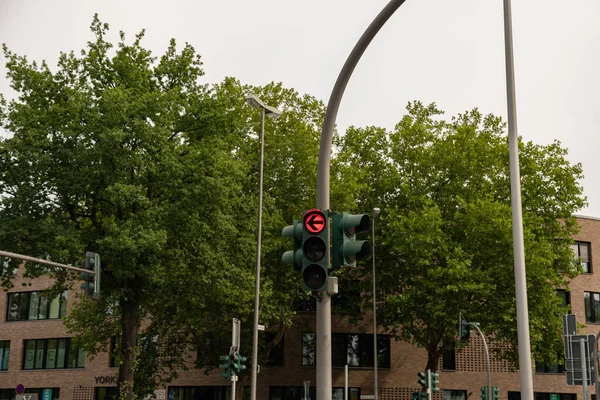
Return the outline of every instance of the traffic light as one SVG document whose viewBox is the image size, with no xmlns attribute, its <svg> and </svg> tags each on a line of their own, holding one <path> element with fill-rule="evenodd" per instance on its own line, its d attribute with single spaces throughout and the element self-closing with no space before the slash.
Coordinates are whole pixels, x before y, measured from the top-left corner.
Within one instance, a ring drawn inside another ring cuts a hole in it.
<svg viewBox="0 0 600 400">
<path fill-rule="evenodd" d="M 411 399 L 412 400 L 427 400 L 427 393 L 421 392 L 412 392 Z"/>
<path fill-rule="evenodd" d="M 419 372 L 418 375 L 419 379 L 417 382 L 424 388 L 428 388 L 429 386 L 428 379 L 428 375 L 427 371 L 423 372 Z"/>
<path fill-rule="evenodd" d="M 310 209 L 304 213 L 302 222 L 303 226 L 302 233 L 302 274 L 303 288 L 307 290 L 316 291 L 325 289 L 327 284 L 328 271 L 329 267 L 329 233 L 327 227 L 328 216 L 326 211 L 319 209 Z"/>
<path fill-rule="evenodd" d="M 219 368 L 223 368 L 225 370 L 219 375 L 223 378 L 229 381 L 231 378 L 231 372 L 229 358 L 230 360 L 230 355 L 225 355 L 219 357 L 221 361 L 224 361 L 225 363 L 219 365 Z"/>
<path fill-rule="evenodd" d="M 487 386 L 483 386 L 485 387 L 481 387 L 481 394 L 480 396 L 482 400 L 488 400 L 488 395 Z"/>
<path fill-rule="evenodd" d="M 439 379 L 439 374 L 434 372 L 431 372 L 430 370 L 429 376 L 429 380 L 431 391 L 434 393 L 439 391 L 439 382 L 438 377 Z"/>
<path fill-rule="evenodd" d="M 240 375 L 242 371 L 246 370 L 246 366 L 242 363 L 246 362 L 247 358 L 238 354 L 234 354 L 233 360 L 234 372 L 236 375 Z"/>
<path fill-rule="evenodd" d="M 288 237 L 293 238 L 293 250 L 288 251 L 283 254 L 282 259 L 283 263 L 292 264 L 299 272 L 302 268 L 302 257 L 303 259 L 302 251 L 303 225 L 301 221 L 293 220 L 293 225 L 287 226 L 282 230 L 282 237 Z"/>
<path fill-rule="evenodd" d="M 363 240 L 356 240 L 356 233 L 370 229 L 370 217 L 366 214 L 359 214 L 353 215 L 345 212 L 340 214 L 336 214 L 332 216 L 332 238 L 333 242 L 332 247 L 332 265 L 334 270 L 344 266 L 356 267 L 356 259 L 369 255 L 371 250 L 371 245 L 369 241 Z"/>
<path fill-rule="evenodd" d="M 492 387 L 492 400 L 499 400 L 499 388 L 495 387 Z"/>
<path fill-rule="evenodd" d="M 86 296 L 90 298 L 99 298 L 100 292 L 100 279 L 101 271 L 100 256 L 96 253 L 90 252 L 86 252 L 85 259 L 84 268 L 89 271 L 93 271 L 93 274 L 89 273 L 81 273 L 80 278 L 85 282 L 81 285 L 81 289 L 83 289 Z"/>
</svg>

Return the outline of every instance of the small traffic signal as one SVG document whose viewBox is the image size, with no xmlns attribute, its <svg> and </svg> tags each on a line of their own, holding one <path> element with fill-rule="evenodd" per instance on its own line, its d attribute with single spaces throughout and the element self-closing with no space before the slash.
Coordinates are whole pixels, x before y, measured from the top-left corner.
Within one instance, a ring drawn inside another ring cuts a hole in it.
<svg viewBox="0 0 600 400">
<path fill-rule="evenodd" d="M 283 254 L 282 259 L 283 263 L 292 264 L 299 272 L 302 268 L 302 261 L 303 257 L 302 252 L 303 226 L 302 221 L 294 220 L 292 225 L 285 227 L 282 231 L 282 237 L 288 237 L 293 238 L 293 250 L 288 251 Z"/>
<path fill-rule="evenodd" d="M 411 400 L 420 400 L 419 392 L 412 392 L 411 396 Z"/>
<path fill-rule="evenodd" d="M 488 400 L 488 393 L 487 386 L 483 386 L 485 387 L 481 387 L 481 394 L 480 396 L 482 400 Z"/>
<path fill-rule="evenodd" d="M 411 399 L 412 400 L 427 400 L 427 393 L 423 392 L 412 392 Z"/>
<path fill-rule="evenodd" d="M 230 360 L 230 355 L 225 355 L 219 357 L 221 361 L 224 361 L 225 363 L 219 365 L 219 368 L 223 368 L 225 370 L 219 375 L 223 378 L 229 381 L 231 378 L 231 372 L 229 358 Z"/>
<path fill-rule="evenodd" d="M 234 366 L 234 371 L 236 375 L 240 375 L 242 371 L 246 370 L 246 366 L 242 363 L 246 362 L 247 358 L 238 354 L 234 354 L 233 364 Z"/>
<path fill-rule="evenodd" d="M 438 377 L 439 379 L 439 374 L 428 370 L 429 372 L 429 380 L 431 391 L 434 393 L 439 391 L 439 382 Z"/>
<path fill-rule="evenodd" d="M 327 227 L 328 216 L 326 211 L 319 209 L 310 209 L 305 212 L 303 216 L 302 243 L 302 273 L 303 289 L 314 291 L 323 290 L 326 288 L 329 265 L 329 233 Z"/>
<path fill-rule="evenodd" d="M 370 254 L 371 250 L 371 245 L 369 241 L 363 240 L 356 240 L 356 233 L 370 229 L 370 217 L 366 214 L 359 214 L 353 215 L 345 212 L 340 214 L 336 214 L 332 216 L 332 253 L 332 263 L 333 269 L 337 269 L 343 266 L 355 267 L 357 259 Z"/>
<path fill-rule="evenodd" d="M 85 282 L 81 285 L 81 289 L 83 289 L 85 295 L 90 298 L 99 298 L 100 292 L 100 276 L 101 272 L 100 257 L 97 253 L 90 252 L 86 252 L 85 259 L 84 268 L 89 271 L 93 271 L 93 273 L 81 273 L 80 278 Z"/>
<path fill-rule="evenodd" d="M 429 388 L 428 377 L 427 371 L 424 372 L 419 372 L 418 375 L 419 379 L 417 382 L 424 388 Z"/>
<path fill-rule="evenodd" d="M 495 387 L 492 387 L 492 400 L 499 400 L 499 388 Z"/>
</svg>

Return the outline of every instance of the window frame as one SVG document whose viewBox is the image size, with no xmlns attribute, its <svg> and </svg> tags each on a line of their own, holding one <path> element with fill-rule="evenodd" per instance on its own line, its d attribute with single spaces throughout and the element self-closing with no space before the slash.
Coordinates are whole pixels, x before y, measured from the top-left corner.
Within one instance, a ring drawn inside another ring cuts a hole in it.
<svg viewBox="0 0 600 400">
<path fill-rule="evenodd" d="M 584 310 L 586 323 L 600 323 L 600 312 L 599 312 L 596 316 L 596 307 L 600 311 L 600 292 L 596 292 L 584 291 Z M 598 299 L 594 299 L 595 296 Z"/>
<path fill-rule="evenodd" d="M 3 340 L 1 341 L 0 342 L 0 371 L 7 371 L 8 369 L 10 357 L 10 340 Z"/>
<path fill-rule="evenodd" d="M 59 320 L 66 316 L 67 312 L 67 306 L 68 290 L 51 299 L 45 296 L 41 296 L 42 291 L 35 291 L 13 292 L 8 293 L 6 303 L 6 307 L 5 322 L 11 322 L 39 321 L 41 320 Z M 11 308 L 15 303 L 14 299 L 18 297 L 19 304 L 15 313 L 17 317 L 12 319 Z M 58 301 L 58 310 L 57 317 L 51 317 L 51 311 L 55 301 Z M 38 308 L 35 314 L 36 318 L 31 318 L 32 314 L 32 299 L 34 296 L 36 300 L 34 306 Z M 43 303 L 45 310 L 41 309 Z M 40 315 L 44 315 L 44 318 L 40 318 Z"/>
<path fill-rule="evenodd" d="M 373 334 L 351 333 L 332 333 L 332 341 L 331 345 L 332 353 L 332 367 L 337 368 L 341 368 L 348 364 L 348 368 L 359 369 L 373 369 Z M 305 332 L 302 334 L 301 353 L 301 366 L 316 366 L 316 336 L 314 332 Z M 378 348 L 378 368 L 387 369 L 391 366 L 391 335 L 377 334 Z M 351 363 L 349 359 L 353 354 L 357 361 L 357 364 Z M 351 344 L 356 344 L 356 346 L 351 346 Z M 309 361 L 306 360 L 310 357 Z"/>
<path fill-rule="evenodd" d="M 588 274 L 593 273 L 592 262 L 591 242 L 583 241 L 576 240 L 571 246 L 571 248 L 575 254 L 576 259 L 577 259 L 583 268 L 583 273 Z M 586 261 L 584 261 L 584 257 L 582 257 L 582 247 L 586 247 Z"/>
<path fill-rule="evenodd" d="M 23 340 L 22 371 L 37 370 L 52 370 L 75 369 L 80 369 L 85 367 L 85 353 L 82 349 L 72 346 L 72 338 L 50 338 L 46 339 L 29 339 Z M 33 359 L 28 363 L 27 358 L 31 349 L 31 344 L 33 344 Z M 54 350 L 54 360 L 51 359 L 51 354 L 48 350 Z M 52 368 L 47 366 L 49 361 L 54 363 Z M 53 342 L 55 343 L 55 348 L 48 346 Z M 30 363 L 31 367 L 27 367 Z"/>
</svg>

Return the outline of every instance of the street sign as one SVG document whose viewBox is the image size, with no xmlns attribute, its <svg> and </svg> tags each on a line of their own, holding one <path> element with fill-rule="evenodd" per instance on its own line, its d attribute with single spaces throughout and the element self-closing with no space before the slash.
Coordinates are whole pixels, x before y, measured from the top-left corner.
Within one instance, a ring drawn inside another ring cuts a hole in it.
<svg viewBox="0 0 600 400">
<path fill-rule="evenodd" d="M 17 394 L 23 394 L 25 389 L 24 385 L 22 384 L 18 384 L 15 389 Z"/>
<path fill-rule="evenodd" d="M 309 209 L 304 215 L 304 224 L 306 229 L 312 234 L 319 234 L 325 229 L 326 225 L 326 219 L 324 214 L 322 210 L 318 209 Z"/>
<path fill-rule="evenodd" d="M 563 326 L 563 335 L 566 336 L 571 335 L 575 335 L 576 333 L 576 316 L 573 314 L 566 314 L 562 316 Z"/>
<path fill-rule="evenodd" d="M 25 394 L 20 394 L 16 395 L 16 399 L 14 400 L 38 400 L 38 394 L 36 393 L 29 393 Z"/>
<path fill-rule="evenodd" d="M 567 371 L 567 385 L 583 385 L 584 381 L 583 370 L 583 362 L 585 362 L 586 379 L 585 380 L 587 385 L 591 385 L 595 383 L 595 369 L 593 361 L 593 353 L 596 348 L 596 340 L 595 335 L 571 335 L 565 336 L 565 367 Z M 581 341 L 584 340 L 584 355 L 581 354 Z"/>
</svg>

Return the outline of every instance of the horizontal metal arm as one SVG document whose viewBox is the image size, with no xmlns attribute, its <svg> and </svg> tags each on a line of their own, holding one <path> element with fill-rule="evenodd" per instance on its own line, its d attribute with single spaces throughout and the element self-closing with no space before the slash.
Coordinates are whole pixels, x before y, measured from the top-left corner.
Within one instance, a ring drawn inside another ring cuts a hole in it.
<svg viewBox="0 0 600 400">
<path fill-rule="evenodd" d="M 81 272 L 93 275 L 97 274 L 95 271 L 63 264 L 51 261 L 36 258 L 20 254 L 3 251 L 0 250 L 0 256 L 23 260 L 55 267 Z"/>
</svg>

